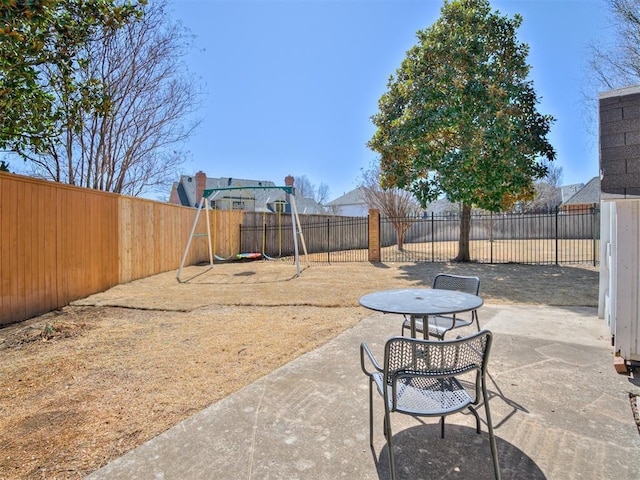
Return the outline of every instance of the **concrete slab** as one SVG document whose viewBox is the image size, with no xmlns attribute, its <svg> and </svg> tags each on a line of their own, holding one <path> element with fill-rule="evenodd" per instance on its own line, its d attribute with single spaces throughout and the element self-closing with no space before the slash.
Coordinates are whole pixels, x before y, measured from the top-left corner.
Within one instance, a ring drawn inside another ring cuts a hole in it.
<svg viewBox="0 0 640 480">
<path fill-rule="evenodd" d="M 89 480 L 142 479 L 389 479 L 386 443 L 382 434 L 382 401 L 375 397 L 375 450 L 370 451 L 368 435 L 368 380 L 360 370 L 359 345 L 364 340 L 380 359 L 386 337 L 400 334 L 401 316 L 373 314 L 328 344 L 301 357 L 199 413 L 90 475 Z M 608 330 L 594 308 L 564 308 L 524 305 L 485 305 L 480 311 L 481 324 L 495 333 L 490 366 L 490 403 L 496 432 L 503 479 L 640 479 L 640 437 L 631 411 L 629 392 L 640 394 L 640 381 L 615 373 Z M 477 436 L 471 415 L 461 414 L 448 417 L 445 440 L 440 438 L 437 420 L 420 421 L 398 414 L 392 416 L 399 479 L 443 478 L 470 479 L 493 478 L 486 428 Z"/>
</svg>

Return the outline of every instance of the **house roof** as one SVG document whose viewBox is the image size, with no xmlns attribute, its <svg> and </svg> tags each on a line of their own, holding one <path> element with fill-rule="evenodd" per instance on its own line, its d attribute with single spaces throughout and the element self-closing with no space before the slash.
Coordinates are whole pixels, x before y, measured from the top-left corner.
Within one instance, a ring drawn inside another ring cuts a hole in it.
<svg viewBox="0 0 640 480">
<path fill-rule="evenodd" d="M 251 189 L 251 187 L 278 187 L 274 182 L 265 180 L 256 180 L 225 177 L 214 178 L 206 177 L 205 190 L 229 187 L 247 187 L 247 190 L 222 190 L 213 194 L 209 199 L 214 201 L 225 199 L 241 200 L 252 204 L 249 209 L 259 212 L 267 212 L 274 210 L 268 207 L 275 202 L 286 201 L 286 192 L 280 189 Z M 196 197 L 196 176 L 183 175 L 178 182 L 174 185 L 182 205 L 197 206 L 201 200 Z M 314 199 L 302 197 L 295 195 L 296 205 L 299 213 L 323 213 L 323 208 Z"/>
<path fill-rule="evenodd" d="M 174 188 L 177 193 L 178 197 L 179 200 L 181 205 L 189 205 L 189 199 L 182 182 L 175 182 L 174 184 Z"/>
<path fill-rule="evenodd" d="M 584 183 L 578 183 L 576 184 L 565 185 L 558 187 L 560 191 L 561 197 L 561 201 L 564 202 L 568 200 L 576 193 L 585 186 Z"/>
<path fill-rule="evenodd" d="M 297 195 L 295 197 L 296 201 L 296 205 L 297 209 L 300 214 L 315 214 L 324 213 L 324 210 L 320 204 L 315 200 L 311 198 L 301 197 Z"/>
<path fill-rule="evenodd" d="M 329 206 L 335 206 L 358 205 L 367 205 L 364 194 L 364 187 L 358 187 L 355 189 L 350 191 L 335 199 L 327 204 Z"/>
<path fill-rule="evenodd" d="M 249 190 L 245 192 L 241 191 L 227 195 L 222 191 L 214 197 L 219 199 L 231 196 L 254 200 L 256 211 L 268 210 L 266 207 L 267 200 L 270 202 L 284 199 L 284 192 L 275 190 Z M 205 189 L 211 189 L 229 187 L 276 186 L 274 182 L 261 180 L 239 179 L 227 177 L 213 178 L 207 177 L 206 182 Z M 183 205 L 196 206 L 200 201 L 196 196 L 196 176 L 183 175 L 177 183 L 177 190 L 180 200 Z"/>
<path fill-rule="evenodd" d="M 222 190 L 213 194 L 209 199 L 213 200 L 227 198 L 241 198 L 249 200 L 255 204 L 253 210 L 258 212 L 271 211 L 267 205 L 276 201 L 285 201 L 285 192 L 277 189 L 258 189 L 256 190 L 232 190 L 226 191 Z M 239 179 L 220 177 L 222 178 L 207 178 L 205 189 L 212 189 L 230 187 L 276 187 L 275 183 L 271 181 L 264 181 L 244 179 Z"/>
<path fill-rule="evenodd" d="M 425 208 L 425 213 L 428 214 L 434 213 L 436 215 L 445 214 L 454 212 L 458 212 L 460 209 L 459 204 L 450 201 L 446 198 L 440 198 L 428 204 L 426 210 Z"/>
<path fill-rule="evenodd" d="M 561 204 L 563 205 L 580 205 L 598 203 L 600 202 L 600 178 L 597 176 L 591 179 L 586 185 L 579 190 L 567 200 Z"/>
</svg>

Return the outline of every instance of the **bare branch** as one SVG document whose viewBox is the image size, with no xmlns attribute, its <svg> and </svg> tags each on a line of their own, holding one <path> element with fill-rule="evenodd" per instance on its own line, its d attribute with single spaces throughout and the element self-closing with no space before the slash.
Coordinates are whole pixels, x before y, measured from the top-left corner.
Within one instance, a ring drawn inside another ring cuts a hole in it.
<svg viewBox="0 0 640 480">
<path fill-rule="evenodd" d="M 411 192 L 397 188 L 382 188 L 380 181 L 381 172 L 379 163 L 373 163 L 368 170 L 362 172 L 361 186 L 365 200 L 370 208 L 374 208 L 380 210 L 381 214 L 389 218 L 396 232 L 398 250 L 402 250 L 405 236 L 407 232 L 413 223 L 412 218 L 417 218 L 421 210 L 419 204 Z"/>
<path fill-rule="evenodd" d="M 87 187 L 131 195 L 139 195 L 147 191 L 168 187 L 185 156 L 178 150 L 200 122 L 192 119 L 200 104 L 201 95 L 196 82 L 189 74 L 182 60 L 190 46 L 190 36 L 168 17 L 165 1 L 157 0 L 146 5 L 144 17 L 116 30 L 105 30 L 96 35 L 85 50 L 77 72 L 79 85 L 84 85 L 83 90 L 66 93 L 62 91 L 54 92 L 58 100 L 72 102 L 67 110 L 79 116 L 63 126 L 58 147 L 53 145 L 37 158 L 44 172 L 60 172 L 61 180 Z M 83 109 L 83 98 L 90 98 L 97 108 Z M 52 71 L 47 74 L 53 79 L 57 73 Z"/>
</svg>

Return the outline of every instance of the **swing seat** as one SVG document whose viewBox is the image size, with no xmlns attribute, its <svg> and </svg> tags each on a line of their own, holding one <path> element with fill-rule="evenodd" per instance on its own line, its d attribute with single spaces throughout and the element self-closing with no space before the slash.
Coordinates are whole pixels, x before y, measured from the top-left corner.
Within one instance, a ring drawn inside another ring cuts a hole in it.
<svg viewBox="0 0 640 480">
<path fill-rule="evenodd" d="M 236 255 L 236 259 L 242 261 L 249 261 L 261 259 L 264 256 L 260 253 L 258 252 L 255 252 L 251 253 L 240 253 Z"/>
<path fill-rule="evenodd" d="M 250 252 L 252 253 L 241 253 L 233 255 L 229 257 L 221 257 L 214 254 L 215 261 L 222 262 L 246 261 L 258 260 L 264 257 L 261 253 L 256 253 Z"/>
</svg>

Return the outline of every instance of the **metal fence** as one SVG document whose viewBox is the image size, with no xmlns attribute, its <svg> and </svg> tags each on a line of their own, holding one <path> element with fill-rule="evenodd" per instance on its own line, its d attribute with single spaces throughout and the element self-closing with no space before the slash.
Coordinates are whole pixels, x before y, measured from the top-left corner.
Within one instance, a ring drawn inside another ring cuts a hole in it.
<svg viewBox="0 0 640 480">
<path fill-rule="evenodd" d="M 472 260 L 481 263 L 560 264 L 588 264 L 597 265 L 599 261 L 599 237 L 600 213 L 597 205 L 566 211 L 558 210 L 548 213 L 504 214 L 473 214 L 471 220 L 470 243 L 470 255 Z M 460 230 L 460 220 L 458 215 L 432 215 L 424 218 L 410 219 L 411 225 L 405 237 L 403 249 L 398 249 L 393 219 L 381 218 L 382 262 L 447 262 L 457 255 Z"/>
<path fill-rule="evenodd" d="M 307 261 L 314 262 L 332 263 L 343 262 L 368 262 L 368 217 L 347 217 L 328 215 L 301 215 L 300 219 L 302 236 L 299 236 L 299 253 L 303 254 L 302 239 L 308 252 Z M 241 229 L 241 245 L 244 251 L 260 252 L 270 258 L 281 259 L 289 259 L 294 254 L 293 233 L 290 217 L 284 216 L 280 217 L 274 214 L 267 214 L 259 225 L 253 224 L 243 225 Z"/>
<path fill-rule="evenodd" d="M 567 211 L 559 210 L 547 213 L 495 214 L 474 213 L 471 218 L 470 251 L 472 261 L 483 263 L 559 264 L 586 264 L 597 265 L 599 261 L 600 210 L 596 204 L 585 208 Z M 381 262 L 446 262 L 457 256 L 460 227 L 459 215 L 431 215 L 425 217 L 396 219 L 382 217 L 380 223 Z M 301 228 L 308 254 L 307 261 L 328 263 L 368 261 L 369 233 L 367 217 L 353 217 L 310 215 L 301 215 Z M 293 254 L 293 232 L 289 217 L 267 217 L 241 227 L 241 244 L 244 251 L 259 251 L 271 258 L 289 259 Z M 410 223 L 402 249 L 398 248 L 397 235 L 393 223 Z"/>
</svg>

